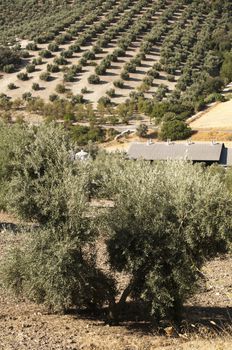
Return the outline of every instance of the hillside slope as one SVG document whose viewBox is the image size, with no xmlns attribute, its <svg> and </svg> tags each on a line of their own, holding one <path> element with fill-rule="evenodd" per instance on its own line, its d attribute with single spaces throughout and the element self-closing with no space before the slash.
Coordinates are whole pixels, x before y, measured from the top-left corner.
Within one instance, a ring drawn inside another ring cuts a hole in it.
<svg viewBox="0 0 232 350">
<path fill-rule="evenodd" d="M 30 53 L 25 55 L 21 65 L 14 73 L 2 75 L 0 92 L 14 98 L 19 98 L 26 92 L 46 100 L 53 94 L 63 95 L 56 89 L 58 84 L 65 84 L 67 96 L 84 94 L 85 100 L 97 105 L 100 98 L 109 95 L 113 103 L 121 103 L 136 93 L 142 94 L 147 98 L 154 98 L 159 101 L 167 97 L 176 98 L 181 94 L 186 95 L 185 99 L 188 103 L 192 95 L 201 93 L 202 85 L 209 78 L 218 76 L 221 63 L 223 50 L 227 49 L 228 38 L 228 25 L 230 21 L 230 1 L 217 2 L 177 0 L 140 0 L 132 1 L 100 0 L 88 1 L 84 4 L 79 1 L 72 2 L 59 0 L 55 1 L 27 1 L 26 4 L 18 0 L 10 3 L 4 1 L 1 6 L 0 30 L 3 34 L 0 39 L 6 42 L 15 39 L 24 44 L 34 39 L 38 46 L 34 48 L 28 46 Z M 27 65 L 34 65 L 40 55 L 44 62 L 29 70 L 28 78 L 23 81 L 17 74 L 26 72 Z M 213 80 L 207 88 L 213 91 L 218 88 Z M 41 73 L 50 72 L 50 77 L 41 80 Z M 38 85 L 36 90 L 32 88 L 33 83 Z M 97 82 L 92 82 L 94 75 Z M 9 89 L 10 84 L 16 88 Z"/>
</svg>

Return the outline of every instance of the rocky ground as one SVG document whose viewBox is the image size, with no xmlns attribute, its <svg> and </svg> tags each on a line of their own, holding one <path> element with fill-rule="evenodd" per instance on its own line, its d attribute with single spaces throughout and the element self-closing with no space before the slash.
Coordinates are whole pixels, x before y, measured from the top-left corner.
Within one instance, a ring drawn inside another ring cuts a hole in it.
<svg viewBox="0 0 232 350">
<path fill-rule="evenodd" d="M 203 270 L 205 285 L 187 304 L 185 310 L 185 319 L 183 332 L 179 334 L 169 327 L 157 331 L 150 328 L 147 324 L 129 321 L 123 323 L 116 327 L 111 327 L 105 324 L 103 320 L 80 313 L 65 315 L 51 315 L 41 306 L 36 305 L 25 300 L 18 300 L 0 288 L 0 350 L 23 350 L 27 349 L 36 350 L 75 350 L 151 350 L 155 349 L 204 350 L 227 350 L 232 349 L 232 257 L 226 256 L 217 258 L 206 265 Z M 0 215 L 0 221 L 6 224 L 0 226 L 0 257 L 6 246 L 18 243 L 18 236 L 14 234 L 9 234 L 4 230 L 10 222 L 10 217 Z"/>
</svg>

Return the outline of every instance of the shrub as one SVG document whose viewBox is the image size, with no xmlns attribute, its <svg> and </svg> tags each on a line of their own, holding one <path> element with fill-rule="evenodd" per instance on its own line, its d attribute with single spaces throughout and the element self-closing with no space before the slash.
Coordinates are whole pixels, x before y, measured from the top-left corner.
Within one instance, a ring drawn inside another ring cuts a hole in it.
<svg viewBox="0 0 232 350">
<path fill-rule="evenodd" d="M 191 136 L 192 132 L 191 128 L 187 126 L 187 125 L 185 122 L 177 120 L 170 120 L 172 121 L 167 121 L 163 123 L 161 128 L 160 137 L 163 140 L 168 140 L 166 139 L 174 140 L 178 140 L 185 139 Z"/>
<path fill-rule="evenodd" d="M 58 52 L 59 51 L 59 47 L 58 44 L 53 42 L 54 43 L 50 43 L 48 46 L 48 50 L 52 52 Z"/>
<path fill-rule="evenodd" d="M 41 73 L 39 77 L 41 81 L 42 80 L 45 81 L 49 81 L 51 77 L 50 73 L 48 72 L 45 72 Z"/>
<path fill-rule="evenodd" d="M 82 57 L 79 62 L 80 65 L 83 66 L 87 66 L 88 60 L 86 58 Z"/>
<path fill-rule="evenodd" d="M 61 54 L 62 57 L 67 58 L 71 58 L 73 55 L 73 51 L 71 50 L 65 50 L 67 51 L 62 51 Z"/>
<path fill-rule="evenodd" d="M 75 75 L 82 72 L 82 67 L 79 63 L 79 65 L 72 65 L 69 69 L 69 71 L 73 73 Z"/>
<path fill-rule="evenodd" d="M 213 93 L 209 95 L 205 98 L 204 102 L 207 104 L 212 103 L 217 101 L 224 102 L 225 102 L 226 98 L 225 100 L 225 96 L 219 93 Z"/>
<path fill-rule="evenodd" d="M 224 60 L 221 69 L 220 73 L 222 78 L 223 78 L 226 84 L 231 82 L 232 80 L 232 54 L 231 52 L 227 52 L 224 57 Z"/>
<path fill-rule="evenodd" d="M 22 73 L 18 73 L 17 76 L 18 79 L 24 81 L 28 80 L 29 78 L 27 73 L 21 72 Z"/>
<path fill-rule="evenodd" d="M 150 87 L 150 85 L 151 87 L 154 79 L 153 77 L 148 75 L 149 76 L 145 76 L 143 80 L 143 84 L 144 83 Z"/>
<path fill-rule="evenodd" d="M 36 91 L 40 90 L 40 87 L 38 83 L 33 83 L 32 86 L 32 90 Z"/>
<path fill-rule="evenodd" d="M 17 88 L 15 84 L 13 83 L 9 83 L 8 85 L 8 89 L 11 90 L 16 89 Z"/>
<path fill-rule="evenodd" d="M 36 43 L 32 42 L 27 44 L 26 49 L 32 51 L 37 51 L 38 49 L 38 47 Z"/>
<path fill-rule="evenodd" d="M 20 64 L 21 61 L 20 56 L 18 51 L 11 49 L 7 47 L 0 46 L 0 70 L 2 70 L 4 66 L 11 65 L 16 65 Z"/>
<path fill-rule="evenodd" d="M 151 76 L 155 79 L 159 78 L 160 75 L 158 71 L 154 69 L 152 69 L 148 71 L 147 74 L 149 76 Z"/>
<path fill-rule="evenodd" d="M 145 137 L 147 135 L 148 129 L 147 125 L 143 124 L 141 124 L 136 128 L 136 132 L 139 137 Z"/>
<path fill-rule="evenodd" d="M 167 80 L 170 82 L 174 82 L 175 80 L 175 76 L 170 74 L 168 75 L 167 76 Z"/>
<path fill-rule="evenodd" d="M 41 65 L 43 62 L 41 57 L 36 57 L 38 58 L 35 58 L 32 60 L 32 64 L 37 65 Z"/>
<path fill-rule="evenodd" d="M 59 66 L 56 64 L 47 64 L 47 71 L 53 73 L 59 72 L 60 70 Z"/>
<path fill-rule="evenodd" d="M 83 94 L 87 94 L 89 92 L 87 88 L 88 87 L 85 87 L 81 89 L 81 93 Z"/>
<path fill-rule="evenodd" d="M 66 90 L 65 85 L 61 84 L 57 84 L 56 88 L 55 89 L 56 92 L 60 94 L 62 94 L 66 92 Z"/>
<path fill-rule="evenodd" d="M 60 56 L 58 58 L 57 56 L 54 60 L 54 63 L 58 65 L 67 65 L 68 63 L 68 62 L 64 57 Z"/>
<path fill-rule="evenodd" d="M 95 71 L 96 74 L 99 75 L 104 75 L 106 72 L 106 67 L 104 65 L 100 64 L 101 65 L 96 66 Z"/>
<path fill-rule="evenodd" d="M 106 94 L 111 98 L 115 97 L 116 93 L 115 94 L 115 89 L 112 88 L 108 90 L 107 89 Z"/>
<path fill-rule="evenodd" d="M 162 69 L 162 65 L 158 62 L 157 62 L 153 65 L 153 69 L 157 71 L 161 71 Z"/>
<path fill-rule="evenodd" d="M 97 57 L 95 57 L 95 53 L 91 51 L 87 51 L 83 54 L 83 58 L 85 58 L 87 60 L 93 60 Z"/>
<path fill-rule="evenodd" d="M 27 73 L 31 73 L 35 71 L 35 65 L 33 64 L 28 64 L 26 67 L 26 69 Z"/>
<path fill-rule="evenodd" d="M 111 101 L 109 97 L 102 96 L 98 101 L 98 105 L 102 105 L 102 106 L 106 107 L 110 105 L 111 105 Z"/>
<path fill-rule="evenodd" d="M 121 88 L 121 90 L 124 86 L 124 82 L 121 80 L 117 80 L 113 82 L 113 83 L 116 88 Z"/>
<path fill-rule="evenodd" d="M 92 50 L 95 54 L 99 54 L 100 53 L 103 51 L 101 47 L 97 45 L 95 45 Z"/>
<path fill-rule="evenodd" d="M 30 56 L 29 52 L 27 50 L 24 50 L 20 51 L 20 57 L 25 58 L 29 58 Z"/>
<path fill-rule="evenodd" d="M 45 50 L 41 50 L 39 53 L 39 55 L 43 58 L 51 58 L 52 56 L 52 55 L 51 51 L 44 49 Z"/>
<path fill-rule="evenodd" d="M 56 94 L 52 94 L 49 96 L 49 100 L 52 102 L 53 102 L 59 99 L 59 96 Z"/>
<path fill-rule="evenodd" d="M 77 53 L 81 52 L 81 49 L 79 45 L 74 43 L 75 44 L 70 45 L 69 49 L 72 51 L 72 52 Z"/>
<path fill-rule="evenodd" d="M 3 68 L 3 70 L 4 72 L 9 74 L 10 73 L 14 73 L 15 69 L 15 68 L 14 64 L 8 64 L 10 65 L 5 65 Z"/>
<path fill-rule="evenodd" d="M 32 98 L 32 94 L 30 92 L 26 92 L 22 94 L 22 99 L 26 101 L 28 101 Z"/>
<path fill-rule="evenodd" d="M 98 75 L 92 74 L 94 75 L 90 75 L 88 79 L 89 84 L 99 84 L 100 83 L 100 79 Z"/>
<path fill-rule="evenodd" d="M 69 72 L 65 73 L 63 78 L 64 82 L 71 82 L 75 81 L 75 73 L 71 72 L 73 71 L 67 71 Z"/>
<path fill-rule="evenodd" d="M 129 80 L 130 76 L 128 72 L 129 71 L 124 71 L 126 70 L 122 71 L 121 76 L 120 74 L 121 79 L 125 80 Z"/>
<path fill-rule="evenodd" d="M 76 104 L 80 104 L 84 103 L 84 99 L 82 94 L 78 94 L 73 96 L 72 95 L 71 102 L 74 106 Z"/>
</svg>

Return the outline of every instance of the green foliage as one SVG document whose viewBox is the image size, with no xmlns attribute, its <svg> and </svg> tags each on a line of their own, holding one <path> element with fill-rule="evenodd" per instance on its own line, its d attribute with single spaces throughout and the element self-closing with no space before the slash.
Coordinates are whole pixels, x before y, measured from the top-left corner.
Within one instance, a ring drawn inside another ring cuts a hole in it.
<svg viewBox="0 0 232 350">
<path fill-rule="evenodd" d="M 21 72 L 22 73 L 18 73 L 17 76 L 18 79 L 24 81 L 28 80 L 29 78 L 27 73 Z"/>
<path fill-rule="evenodd" d="M 12 50 L 6 47 L 0 46 L 0 70 L 2 70 L 4 66 L 15 65 L 20 64 L 21 60 L 20 59 L 20 55 L 18 51 L 14 50 Z"/>
<path fill-rule="evenodd" d="M 38 47 L 36 43 L 32 42 L 30 43 L 28 43 L 26 47 L 26 50 L 35 51 L 39 50 L 38 49 Z"/>
<path fill-rule="evenodd" d="M 41 50 L 39 53 L 40 57 L 45 58 L 51 58 L 52 56 L 51 52 L 49 50 L 43 49 L 45 50 Z"/>
<path fill-rule="evenodd" d="M 73 51 L 71 50 L 65 50 L 67 51 L 62 51 L 61 54 L 62 57 L 67 58 L 72 58 L 73 54 Z"/>
<path fill-rule="evenodd" d="M 232 53 L 230 52 L 229 52 L 225 54 L 225 56 L 224 61 L 221 68 L 221 76 L 225 81 L 226 83 L 230 83 L 232 80 Z"/>
<path fill-rule="evenodd" d="M 79 145 L 86 145 L 90 142 L 88 141 L 97 142 L 103 142 L 105 139 L 105 130 L 99 127 L 90 127 L 78 125 L 77 126 L 73 126 L 71 129 L 71 135 L 73 140 Z"/>
<path fill-rule="evenodd" d="M 41 80 L 45 81 L 49 81 L 51 77 L 51 74 L 48 72 L 45 72 L 41 73 L 39 77 L 40 79 Z"/>
<path fill-rule="evenodd" d="M 56 52 L 59 51 L 59 47 L 58 44 L 53 42 L 54 43 L 50 43 L 48 46 L 48 50 L 52 52 Z"/>
<path fill-rule="evenodd" d="M 94 74 L 93 74 L 89 76 L 88 80 L 89 84 L 99 84 L 100 83 L 100 79 L 98 75 Z"/>
<path fill-rule="evenodd" d="M 180 140 L 185 139 L 191 136 L 192 132 L 191 128 L 187 126 L 188 125 L 184 122 L 179 120 L 167 120 L 169 121 L 164 121 L 161 127 L 160 138 L 163 140 L 168 140 L 166 139 L 175 140 Z"/>
<path fill-rule="evenodd" d="M 116 88 L 118 88 L 122 89 L 124 87 L 124 83 L 123 80 L 119 79 L 120 80 L 115 80 L 113 83 Z"/>
<path fill-rule="evenodd" d="M 194 292 L 199 276 L 199 271 L 206 259 L 210 259 L 218 253 L 226 251 L 231 235 L 232 200 L 226 188 L 230 189 L 231 174 L 217 171 L 182 161 L 176 162 L 159 162 L 152 165 L 146 162 L 125 160 L 119 155 L 111 156 L 99 155 L 95 161 L 82 162 L 73 160 L 74 145 L 65 129 L 51 124 L 47 124 L 34 128 L 16 125 L 11 127 L 3 125 L 0 131 L 0 190 L 5 199 L 3 207 L 7 206 L 24 220 L 31 221 L 37 224 L 32 230 L 21 237 L 22 245 L 5 254 L 1 268 L 1 280 L 5 286 L 26 297 L 39 303 L 44 303 L 53 311 L 64 311 L 72 307 L 101 307 L 106 304 L 110 306 L 113 317 L 117 317 L 128 296 L 133 300 L 142 302 L 154 321 L 164 317 L 172 317 L 178 319 L 184 301 Z M 130 277 L 130 281 L 117 305 L 116 300 L 115 280 L 98 269 L 96 252 L 99 233 L 103 230 L 107 235 L 107 248 L 109 256 L 110 270 L 127 273 Z M 104 131 L 99 128 L 76 126 L 69 131 L 82 144 L 103 136 Z M 113 205 L 101 212 L 89 206 L 89 200 L 92 196 L 111 199 Z"/>
<path fill-rule="evenodd" d="M 8 87 L 9 90 L 13 90 L 17 88 L 15 84 L 14 83 L 10 83 L 9 82 Z"/>
<path fill-rule="evenodd" d="M 147 125 L 143 124 L 141 124 L 137 127 L 136 132 L 139 137 L 145 137 L 147 135 L 148 129 Z"/>
<path fill-rule="evenodd" d="M 35 71 L 35 65 L 31 64 L 30 64 L 26 66 L 26 69 L 27 73 L 31 73 Z"/>
<path fill-rule="evenodd" d="M 47 71 L 52 73 L 56 73 L 60 71 L 60 69 L 58 65 L 56 64 L 48 64 L 47 67 Z"/>
<path fill-rule="evenodd" d="M 77 95 L 73 95 L 71 98 L 71 101 L 72 105 L 81 104 L 82 104 L 84 103 L 84 99 L 82 94 L 75 94 Z"/>
<path fill-rule="evenodd" d="M 43 57 L 36 57 L 38 58 L 34 58 L 32 61 L 32 64 L 37 65 L 41 65 L 43 63 L 42 58 Z"/>
<path fill-rule="evenodd" d="M 17 148 L 23 148 L 27 144 L 28 140 L 28 135 L 24 127 L 24 126 L 15 125 L 10 127 L 6 124 L 0 123 L 0 210 L 6 209 L 7 201 L 6 197 L 8 188 L 9 182 L 12 176 L 13 160 L 17 152 Z"/>
<path fill-rule="evenodd" d="M 32 97 L 32 96 L 31 92 L 24 92 L 22 95 L 22 99 L 26 101 L 30 101 Z"/>
<path fill-rule="evenodd" d="M 100 105 L 106 107 L 110 105 L 111 105 L 111 101 L 109 97 L 105 96 L 102 96 L 98 101 L 98 105 Z"/>
<path fill-rule="evenodd" d="M 55 57 L 54 62 L 56 65 L 67 65 L 68 63 L 68 62 L 64 57 L 60 56 L 59 57 Z"/>
<path fill-rule="evenodd" d="M 116 89 L 112 88 L 108 90 L 107 89 L 106 94 L 111 98 L 115 97 L 116 93 L 115 95 L 115 90 Z"/>
<path fill-rule="evenodd" d="M 62 94 L 66 92 L 66 89 L 64 84 L 57 84 L 56 88 L 55 89 L 55 90 L 57 93 Z"/>
<path fill-rule="evenodd" d="M 97 232 L 93 217 L 88 216 L 89 209 L 87 195 L 88 168 L 81 164 L 74 163 L 70 155 L 72 146 L 64 129 L 50 125 L 46 125 L 34 130 L 27 129 L 30 141 L 26 147 L 18 147 L 13 159 L 14 165 L 9 194 L 9 204 L 17 214 L 24 219 L 35 221 L 41 225 L 36 232 L 25 234 L 25 245 L 17 249 L 15 254 L 8 253 L 3 269 L 3 279 L 5 285 L 39 303 L 43 302 L 54 311 L 62 311 L 74 306 L 100 306 L 115 293 L 113 281 L 101 272 L 96 266 L 94 243 Z"/>
<path fill-rule="evenodd" d="M 164 162 L 153 165 L 143 162 L 133 162 L 125 164 L 121 162 L 116 165 L 111 163 L 111 190 L 116 194 L 113 196 L 114 206 L 109 212 L 108 223 L 110 234 L 108 245 L 111 266 L 117 270 L 130 274 L 131 279 L 126 291 L 126 296 L 145 302 L 153 319 L 159 319 L 164 316 L 171 316 L 177 319 L 184 301 L 195 291 L 194 287 L 199 277 L 199 270 L 206 259 L 210 258 L 224 248 L 226 236 L 230 237 L 231 223 L 231 198 L 226 191 L 217 174 L 213 176 L 201 166 L 194 166 L 185 162 Z M 106 178 L 105 182 L 106 186 L 110 179 Z"/>
<path fill-rule="evenodd" d="M 32 90 L 37 91 L 41 90 L 40 89 L 40 87 L 38 83 L 33 83 L 32 86 Z"/>
<path fill-rule="evenodd" d="M 158 124 L 161 122 L 165 114 L 169 112 L 175 113 L 180 120 L 182 119 L 184 120 L 191 116 L 194 110 L 192 106 L 188 103 L 181 103 L 181 101 L 178 101 L 174 104 L 170 102 L 166 101 L 163 102 L 155 103 L 154 104 L 152 110 L 150 114 L 151 117 L 155 118 L 155 122 Z"/>
<path fill-rule="evenodd" d="M 15 68 L 14 64 L 8 64 L 10 65 L 5 65 L 3 68 L 3 70 L 4 72 L 10 74 L 8 73 L 12 73 L 15 72 Z"/>
</svg>

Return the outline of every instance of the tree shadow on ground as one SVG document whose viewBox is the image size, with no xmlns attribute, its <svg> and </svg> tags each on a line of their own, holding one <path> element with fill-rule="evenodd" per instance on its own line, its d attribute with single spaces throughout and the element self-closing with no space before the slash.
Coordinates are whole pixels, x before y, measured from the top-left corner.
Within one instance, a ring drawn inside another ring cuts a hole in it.
<svg viewBox="0 0 232 350">
<path fill-rule="evenodd" d="M 176 335 L 173 331 L 173 336 L 177 335 L 177 333 L 199 333 L 201 329 L 208 333 L 209 332 L 220 334 L 227 332 L 231 332 L 232 322 L 232 307 L 221 307 L 189 306 L 185 306 L 183 311 L 182 320 L 180 325 L 175 325 L 171 319 L 165 319 L 160 322 L 159 325 L 152 323 L 149 319 L 149 317 L 145 318 L 141 318 L 142 315 L 136 315 L 134 318 L 132 317 L 122 320 L 121 325 L 125 325 L 128 329 L 132 331 L 143 332 L 151 332 L 158 331 L 162 335 L 166 334 L 165 327 L 172 325 L 176 331 Z"/>
<path fill-rule="evenodd" d="M 131 81 L 132 83 L 132 81 L 136 82 L 140 82 L 143 80 L 138 78 L 132 77 L 131 77 L 126 81 Z"/>
<path fill-rule="evenodd" d="M 113 72 L 109 71 L 108 71 L 103 75 L 106 76 L 117 76 L 117 74 Z M 112 68 L 112 67 L 111 66 L 111 68 Z"/>
<path fill-rule="evenodd" d="M 189 306 L 185 306 L 183 312 L 183 318 L 181 322 L 177 327 L 171 319 L 164 319 L 158 323 L 152 322 L 147 309 L 146 305 L 140 302 L 130 302 L 125 305 L 123 310 L 120 314 L 118 323 L 110 323 L 108 317 L 108 308 L 104 308 L 97 310 L 84 309 L 80 310 L 69 310 L 68 314 L 73 315 L 74 319 L 92 320 L 90 321 L 102 322 L 115 326 L 123 326 L 133 333 L 135 332 L 143 334 L 151 334 L 167 335 L 166 327 L 171 326 L 173 327 L 173 334 L 170 336 L 177 336 L 180 334 L 198 334 L 203 331 L 207 333 L 218 334 L 230 333 L 232 325 L 232 307 L 219 307 Z"/>
</svg>

